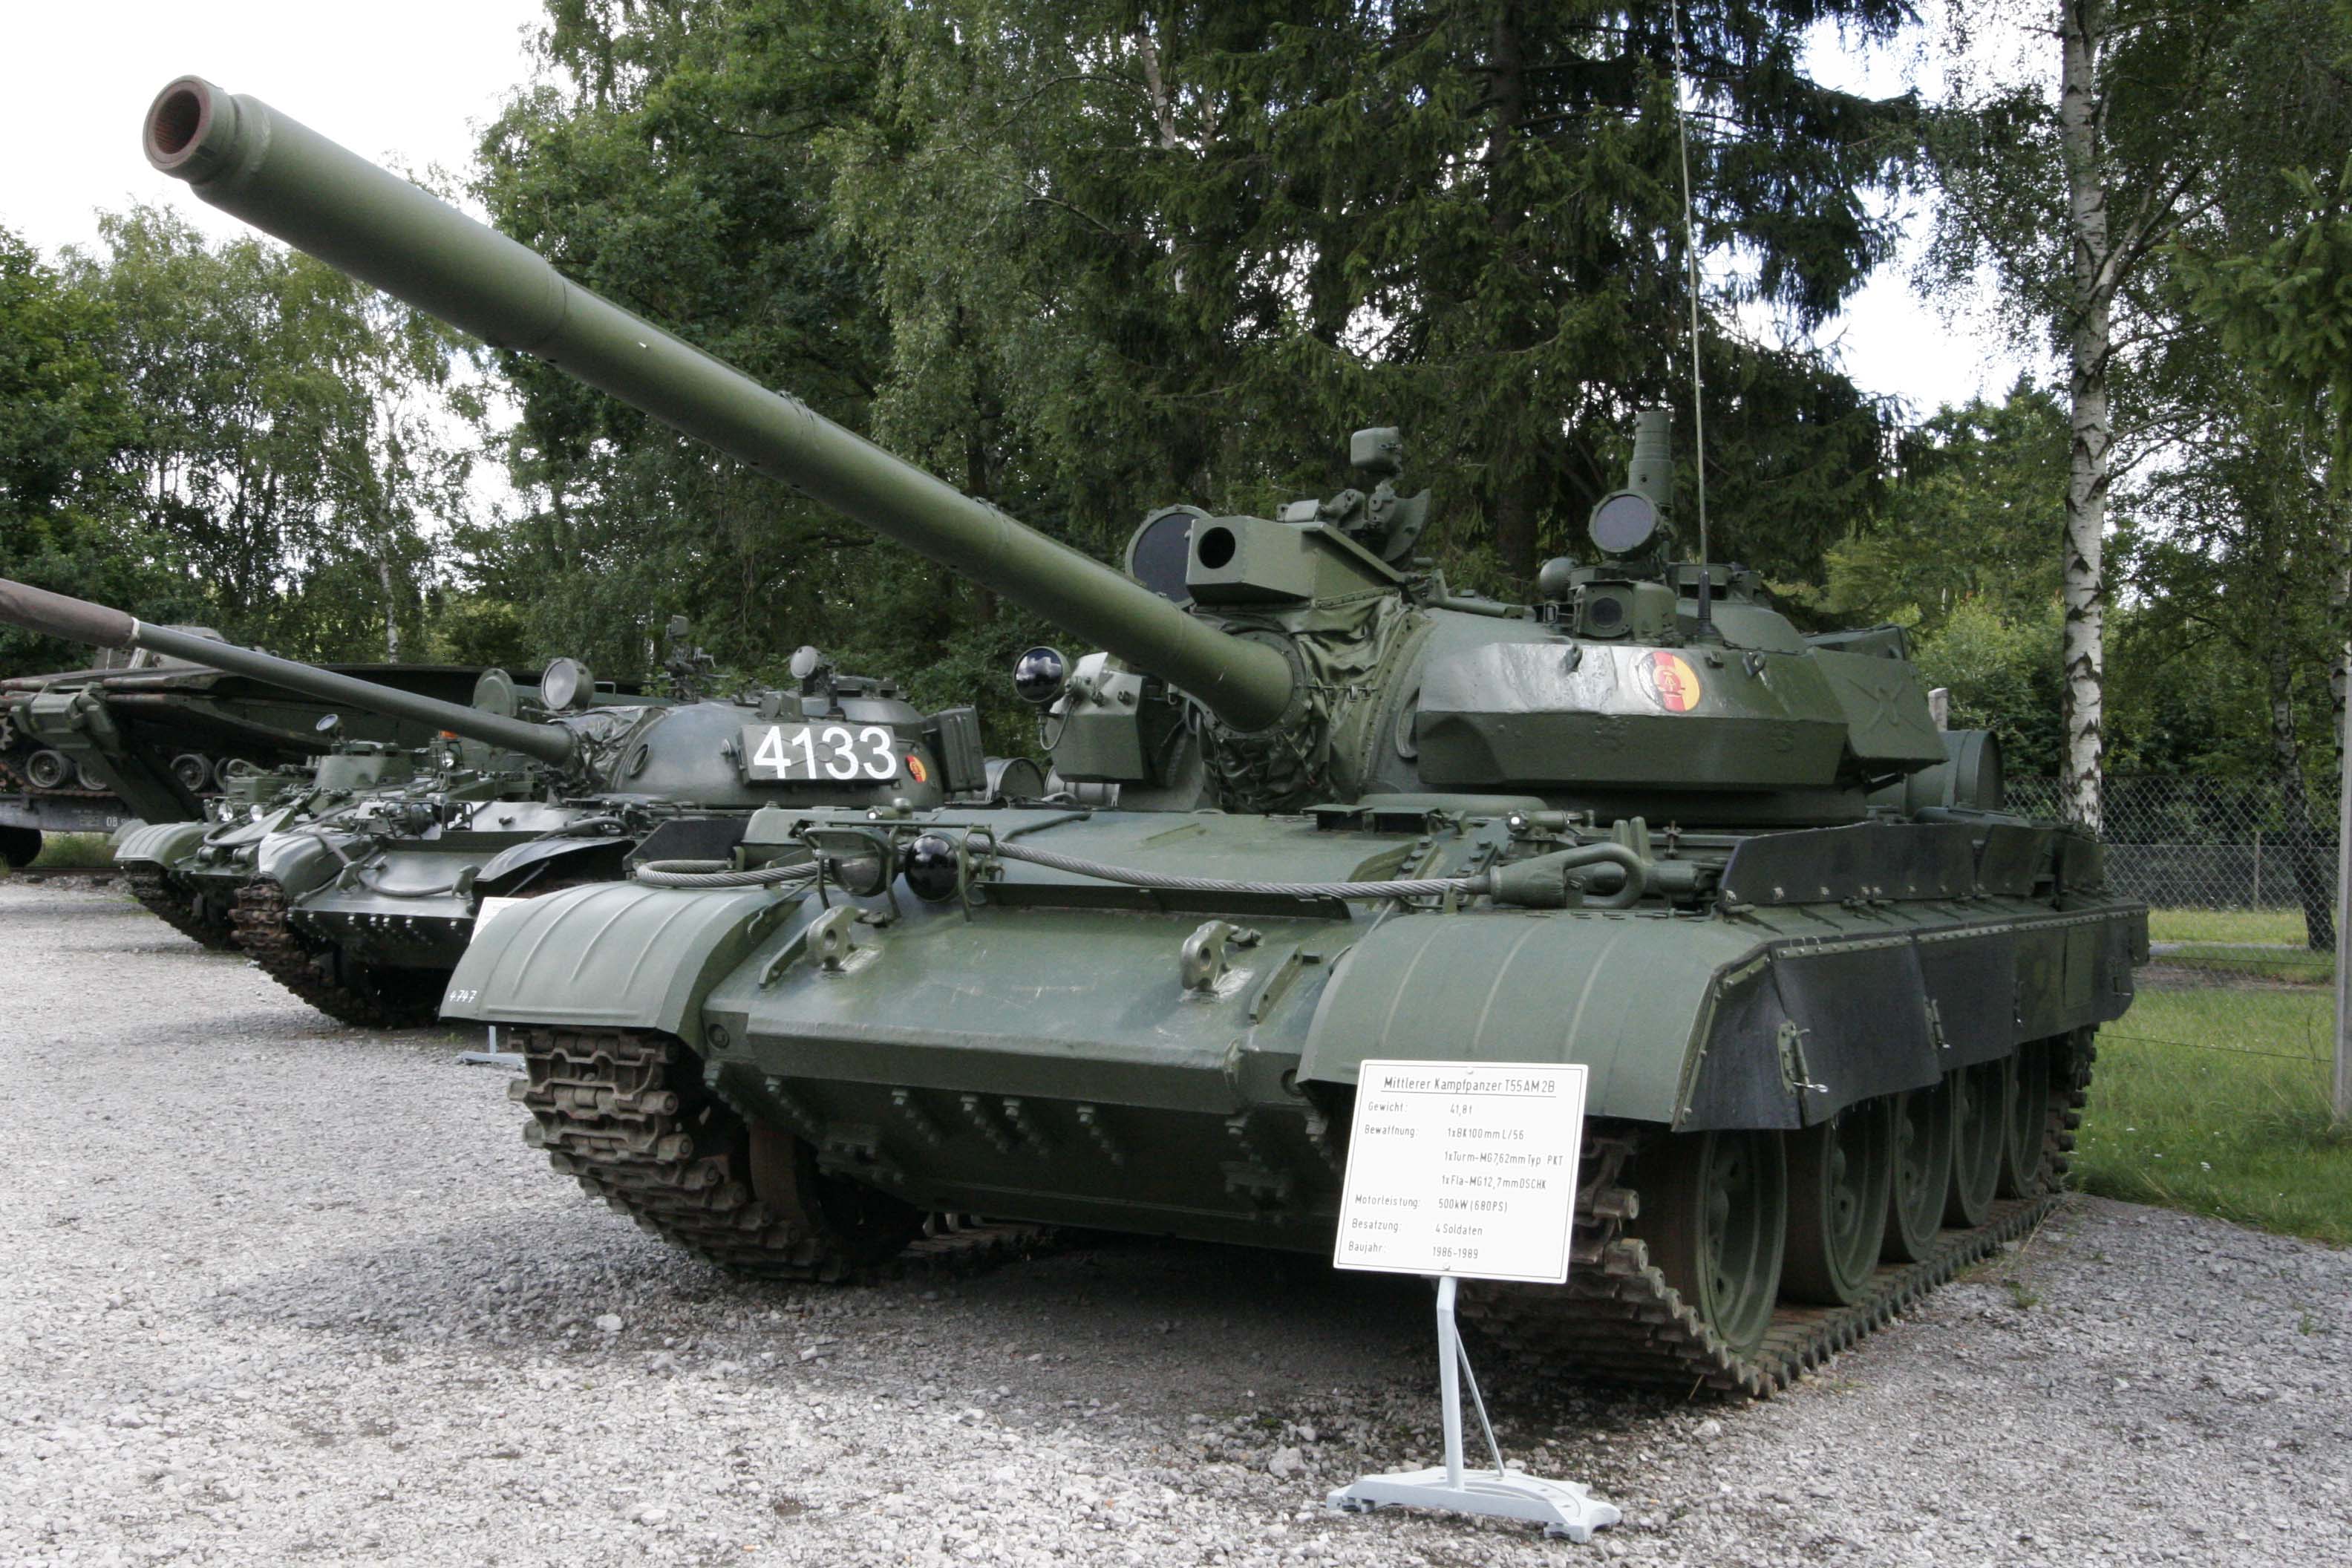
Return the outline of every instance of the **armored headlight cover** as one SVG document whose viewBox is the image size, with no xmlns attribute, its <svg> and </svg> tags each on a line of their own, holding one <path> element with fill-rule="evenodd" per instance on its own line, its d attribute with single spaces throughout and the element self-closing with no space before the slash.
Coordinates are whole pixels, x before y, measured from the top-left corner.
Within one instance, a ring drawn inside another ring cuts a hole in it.
<svg viewBox="0 0 2352 1568">
<path fill-rule="evenodd" d="M 818 859 L 825 879 L 852 897 L 866 899 L 886 891 L 898 868 L 898 856 L 887 835 L 860 828 L 810 829 L 802 836 Z"/>
</svg>

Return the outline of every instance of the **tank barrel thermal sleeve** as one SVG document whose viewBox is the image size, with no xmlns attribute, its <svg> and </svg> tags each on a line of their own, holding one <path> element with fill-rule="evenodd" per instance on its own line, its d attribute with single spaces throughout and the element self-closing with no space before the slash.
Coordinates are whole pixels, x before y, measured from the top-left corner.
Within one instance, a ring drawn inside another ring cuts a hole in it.
<svg viewBox="0 0 2352 1568">
<path fill-rule="evenodd" d="M 544 258 L 249 96 L 236 96 L 190 76 L 167 85 L 149 110 L 142 141 L 152 164 L 189 184 L 202 199 L 410 304 L 501 347 L 530 353 L 1009 598 L 1194 697 L 1238 730 L 1272 726 L 1290 709 L 1296 676 L 1278 650 L 1223 634 L 1102 563 L 1027 528 L 562 277 Z"/>
<path fill-rule="evenodd" d="M 0 578 L 0 619 L 45 634 L 113 648 L 141 647 L 367 711 L 412 720 L 560 765 L 574 754 L 574 739 L 564 728 L 505 718 L 204 637 L 145 624 L 121 611 Z"/>
</svg>

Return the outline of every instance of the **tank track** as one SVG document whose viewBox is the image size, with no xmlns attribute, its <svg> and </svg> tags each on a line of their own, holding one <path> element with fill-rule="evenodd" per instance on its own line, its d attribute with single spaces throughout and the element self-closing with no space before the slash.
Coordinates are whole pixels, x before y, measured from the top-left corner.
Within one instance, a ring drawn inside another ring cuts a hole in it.
<svg viewBox="0 0 2352 1568">
<path fill-rule="evenodd" d="M 2055 1040 L 2045 1126 L 2042 1194 L 1997 1203 L 1984 1225 L 1965 1231 L 1945 1230 L 1931 1256 L 1915 1264 L 1882 1266 L 1861 1300 L 1839 1309 L 1780 1303 L 1760 1345 L 1744 1354 L 1729 1346 L 1692 1311 L 1648 1258 L 1645 1243 L 1622 1235 L 1639 1200 L 1621 1181 L 1645 1145 L 1672 1135 L 1652 1127 L 1613 1131 L 1586 1139 L 1569 1280 L 1565 1286 L 1474 1286 L 1462 1295 L 1462 1313 L 1516 1358 L 1566 1376 L 1761 1397 L 1775 1394 L 1892 1319 L 1965 1268 L 2033 1228 L 2058 1205 L 2085 1098 L 2094 1050 L 2086 1030 L 2080 1038 Z"/>
<path fill-rule="evenodd" d="M 532 1113 L 523 1131 L 525 1143 L 545 1150 L 555 1171 L 574 1177 L 583 1190 L 674 1246 L 735 1273 L 768 1279 L 840 1282 L 900 1275 L 964 1275 L 1046 1249 L 1061 1239 L 1054 1227 L 934 1215 L 925 1220 L 921 1234 L 887 1257 L 870 1257 L 818 1219 L 757 1198 L 739 1168 L 741 1120 L 703 1089 L 694 1057 L 670 1037 L 640 1031 L 519 1029 L 508 1038 L 526 1059 L 527 1076 L 509 1084 L 509 1095 Z"/>
<path fill-rule="evenodd" d="M 148 911 L 208 950 L 227 951 L 237 946 L 236 921 L 205 919 L 195 904 L 174 889 L 165 873 L 153 868 L 129 869 L 124 878 L 130 892 Z"/>
<path fill-rule="evenodd" d="M 310 1005 L 342 1023 L 366 1027 L 409 1028 L 430 1025 L 438 1018 L 439 989 L 427 997 L 410 998 L 365 991 L 340 983 L 316 963 L 312 952 L 292 929 L 283 886 L 272 879 L 261 879 L 246 885 L 238 893 L 233 916 L 236 944 L 254 958 L 270 976 Z"/>
</svg>

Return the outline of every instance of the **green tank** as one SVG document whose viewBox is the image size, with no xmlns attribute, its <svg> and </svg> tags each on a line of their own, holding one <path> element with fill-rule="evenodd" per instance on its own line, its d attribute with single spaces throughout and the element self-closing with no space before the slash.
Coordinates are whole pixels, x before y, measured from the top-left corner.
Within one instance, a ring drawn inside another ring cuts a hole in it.
<svg viewBox="0 0 2352 1568">
<path fill-rule="evenodd" d="M 1428 498 L 1406 493 L 1393 430 L 1354 437 L 1359 484 L 1255 518 L 1172 507 L 1142 520 L 1118 570 L 1043 537 L 563 279 L 543 260 L 257 101 L 184 78 L 159 95 L 145 128 L 149 158 L 214 204 L 496 344 L 537 355 L 1045 616 L 1097 651 L 1024 656 L 1013 681 L 1039 707 L 1064 796 L 1026 805 L 759 812 L 719 873 L 662 869 L 537 900 L 481 931 L 451 980 L 446 1016 L 506 1026 L 529 1058 L 527 1139 L 589 1188 L 687 1249 L 756 1275 L 849 1277 L 887 1257 L 933 1208 L 1322 1253 L 1331 1248 L 1359 1063 L 1382 1058 L 1583 1064 L 1590 1084 L 1571 1277 L 1563 1288 L 1474 1287 L 1465 1305 L 1496 1338 L 1561 1369 L 1691 1387 L 1769 1392 L 2045 1213 L 2069 1150 L 2098 1027 L 2128 1005 L 2146 911 L 2109 892 L 2091 838 L 2003 813 L 1990 739 L 1939 732 L 1899 630 L 1801 637 L 1738 567 L 1675 563 L 1668 544 L 1665 422 L 1642 421 L 1628 485 L 1593 510 L 1596 564 L 1548 566 L 1534 604 L 1458 595 L 1413 552 Z"/>
<path fill-rule="evenodd" d="M 574 882 L 617 879 L 632 858 L 702 859 L 728 855 L 759 809 L 782 805 L 872 812 L 928 810 L 998 787 L 1042 793 L 1042 777 L 989 766 L 971 709 L 919 714 L 886 682 L 836 673 L 813 648 L 795 656 L 796 689 L 691 700 L 603 690 L 576 661 L 557 660 L 524 689 L 496 669 L 479 675 L 471 705 L 447 702 L 140 622 L 118 612 L 0 579 L 0 620 L 103 647 L 144 648 L 242 675 L 350 710 L 427 726 L 437 740 L 414 752 L 376 742 L 344 742 L 308 766 L 239 777 L 205 819 L 135 828 L 118 841 L 116 859 L 131 875 L 163 878 L 188 908 L 227 911 L 237 944 L 287 987 L 344 1023 L 401 1027 L 432 1022 L 447 980 L 484 913 Z M 320 721 L 330 740 L 343 727 L 339 711 Z"/>
<path fill-rule="evenodd" d="M 145 824 L 180 824 L 204 816 L 233 772 L 295 763 L 331 749 L 314 728 L 329 709 L 297 693 L 183 660 L 137 649 L 115 651 L 92 668 L 0 679 L 0 858 L 14 865 L 28 864 L 50 833 L 116 833 Z M 216 948 L 229 944 L 228 912 L 192 902 L 185 889 L 139 868 L 126 879 L 139 900 L 192 938 Z M 462 700 L 481 671 L 469 667 L 339 664 L 332 670 L 425 695 Z M 349 737 L 415 748 L 436 732 L 412 721 L 352 711 Z M 219 636 L 205 627 L 168 627 L 216 643 Z"/>
</svg>

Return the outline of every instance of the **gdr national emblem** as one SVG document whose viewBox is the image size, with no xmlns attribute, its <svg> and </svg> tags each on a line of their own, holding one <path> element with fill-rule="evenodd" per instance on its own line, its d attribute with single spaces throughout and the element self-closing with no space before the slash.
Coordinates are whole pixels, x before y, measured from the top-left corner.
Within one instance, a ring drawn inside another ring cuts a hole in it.
<svg viewBox="0 0 2352 1568">
<path fill-rule="evenodd" d="M 1637 663 L 1637 673 L 1645 690 L 1660 707 L 1670 712 L 1685 712 L 1696 707 L 1703 695 L 1702 684 L 1693 667 L 1681 656 L 1666 649 L 1652 650 Z"/>
</svg>

